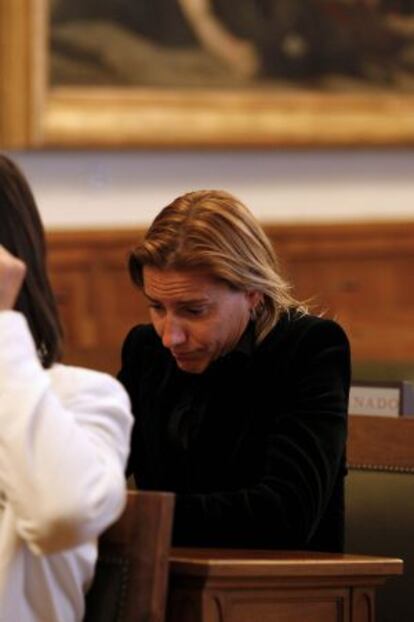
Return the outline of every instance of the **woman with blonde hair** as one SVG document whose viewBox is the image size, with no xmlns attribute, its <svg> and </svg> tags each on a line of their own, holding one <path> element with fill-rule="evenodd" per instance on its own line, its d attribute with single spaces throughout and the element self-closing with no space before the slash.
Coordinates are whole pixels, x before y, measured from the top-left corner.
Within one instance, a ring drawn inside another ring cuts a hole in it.
<svg viewBox="0 0 414 622">
<path fill-rule="evenodd" d="M 129 264 L 131 278 L 147 297 L 152 325 L 140 325 L 132 329 L 124 342 L 122 366 L 119 377 L 131 397 L 135 419 L 130 466 L 139 488 L 172 490 L 177 494 L 173 544 L 181 546 L 338 550 L 343 548 L 345 449 L 350 368 L 349 343 L 343 331 L 334 321 L 314 316 L 292 296 L 288 283 L 283 279 L 271 244 L 254 216 L 239 200 L 224 191 L 206 190 L 184 194 L 159 212 L 143 240 L 131 254 Z"/>
<path fill-rule="evenodd" d="M 132 423 L 128 398 L 124 390 L 115 379 L 94 371 L 60 364 L 62 332 L 55 300 L 46 269 L 46 247 L 44 231 L 33 195 L 25 178 L 12 161 L 0 154 L 0 621 L 7 622 L 81 622 L 84 615 L 84 594 L 92 580 L 97 553 L 97 536 L 122 513 L 126 497 L 124 472 Z"/>
</svg>

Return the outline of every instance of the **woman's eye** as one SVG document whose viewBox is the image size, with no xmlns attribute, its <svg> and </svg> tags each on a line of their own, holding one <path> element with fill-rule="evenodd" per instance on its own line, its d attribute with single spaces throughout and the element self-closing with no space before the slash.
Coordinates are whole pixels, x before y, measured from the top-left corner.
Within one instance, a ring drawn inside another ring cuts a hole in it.
<svg viewBox="0 0 414 622">
<path fill-rule="evenodd" d="M 196 316 L 202 315 L 204 313 L 205 309 L 204 307 L 189 307 L 191 308 L 187 308 L 186 311 L 189 315 Z"/>
<path fill-rule="evenodd" d="M 158 312 L 162 311 L 162 306 L 160 304 L 154 303 L 149 303 L 149 305 L 148 305 L 150 309 Z"/>
</svg>

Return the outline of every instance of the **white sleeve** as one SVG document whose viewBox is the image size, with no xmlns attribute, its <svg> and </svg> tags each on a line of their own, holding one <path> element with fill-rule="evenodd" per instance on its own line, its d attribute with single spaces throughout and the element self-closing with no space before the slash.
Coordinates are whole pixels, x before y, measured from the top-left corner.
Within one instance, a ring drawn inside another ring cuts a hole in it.
<svg viewBox="0 0 414 622">
<path fill-rule="evenodd" d="M 121 514 L 125 501 L 125 485 L 124 470 L 128 452 L 132 419 L 128 398 L 122 386 L 110 376 L 89 370 L 59 365 L 44 371 L 38 360 L 33 341 L 25 319 L 21 314 L 13 311 L 0 311 L 0 490 L 16 516 L 16 529 L 34 553 L 50 553 L 72 547 L 95 538 Z"/>
</svg>

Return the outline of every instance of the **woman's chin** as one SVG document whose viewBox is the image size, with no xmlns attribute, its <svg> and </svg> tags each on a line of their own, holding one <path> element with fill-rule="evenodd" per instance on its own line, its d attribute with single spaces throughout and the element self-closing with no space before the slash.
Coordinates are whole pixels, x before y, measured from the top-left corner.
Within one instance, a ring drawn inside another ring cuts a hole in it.
<svg viewBox="0 0 414 622">
<path fill-rule="evenodd" d="M 190 373 L 195 373 L 195 374 L 204 372 L 208 366 L 209 362 L 206 358 L 184 356 L 182 357 L 176 356 L 174 357 L 178 367 L 183 371 Z"/>
</svg>

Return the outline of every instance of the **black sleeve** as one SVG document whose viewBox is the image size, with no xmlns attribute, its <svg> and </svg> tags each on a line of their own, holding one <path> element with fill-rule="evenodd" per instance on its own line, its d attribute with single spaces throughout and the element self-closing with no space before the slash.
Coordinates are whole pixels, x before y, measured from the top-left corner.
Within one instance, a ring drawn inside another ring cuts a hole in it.
<svg viewBox="0 0 414 622">
<path fill-rule="evenodd" d="M 284 396 L 282 400 L 282 411 L 276 416 L 266 439 L 263 474 L 255 484 L 244 489 L 206 494 L 177 494 L 173 541 L 195 546 L 200 543 L 224 546 L 258 546 L 278 548 L 306 548 L 315 533 L 338 484 L 343 479 L 350 369 L 350 355 L 348 341 L 343 331 L 335 322 L 319 319 L 311 323 L 290 349 L 284 353 L 286 371 Z M 269 410 L 279 399 L 270 382 L 259 402 Z"/>
<path fill-rule="evenodd" d="M 121 364 L 121 368 L 117 375 L 117 377 L 126 390 L 130 398 L 134 417 L 136 417 L 137 393 L 139 388 L 137 379 L 140 377 L 140 360 L 139 353 L 142 348 L 141 344 L 142 340 L 142 330 L 140 325 L 131 329 L 126 337 L 122 347 Z M 134 424 L 131 437 L 131 447 L 126 472 L 128 477 L 135 471 L 135 462 L 137 450 L 137 427 L 135 422 Z"/>
</svg>

